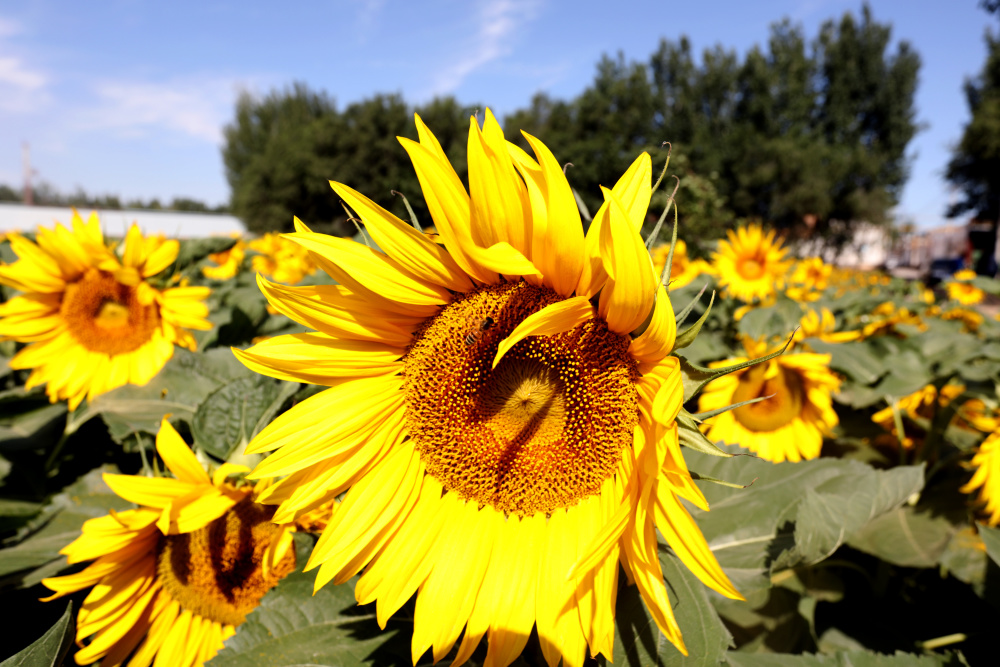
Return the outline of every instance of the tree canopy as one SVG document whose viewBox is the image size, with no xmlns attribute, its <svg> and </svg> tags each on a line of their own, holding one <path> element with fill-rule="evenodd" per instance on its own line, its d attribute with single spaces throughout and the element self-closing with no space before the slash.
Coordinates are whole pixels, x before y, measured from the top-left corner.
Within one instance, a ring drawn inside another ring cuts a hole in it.
<svg viewBox="0 0 1000 667">
<path fill-rule="evenodd" d="M 982 220 L 996 221 L 1000 215 L 1000 39 L 987 32 L 986 39 L 988 50 L 987 59 L 979 76 L 965 82 L 965 94 L 971 117 L 963 132 L 961 139 L 955 147 L 946 171 L 946 178 L 961 192 L 961 198 L 948 208 L 947 215 L 952 218 L 969 213 Z"/>
<path fill-rule="evenodd" d="M 866 4 L 858 17 L 847 12 L 839 21 L 828 20 L 812 40 L 787 19 L 774 25 L 767 45 L 752 48 L 743 56 L 717 45 L 696 58 L 688 38 L 662 41 L 646 62 L 626 62 L 622 56 L 601 58 L 592 84 L 573 100 L 559 100 L 542 93 L 504 119 L 509 139 L 529 148 L 519 129 L 542 138 L 560 160 L 573 163 L 570 181 L 591 208 L 600 204 L 600 185 L 611 185 L 640 150 L 649 150 L 657 161 L 666 157 L 662 142 L 671 141 L 677 176 L 681 176 L 680 208 L 688 234 L 714 239 L 736 218 L 757 218 L 775 226 L 847 235 L 853 222 L 885 223 L 908 175 L 907 145 L 916 132 L 914 97 L 920 60 L 907 42 L 892 43 L 890 26 L 876 22 Z M 400 97 L 380 95 L 338 111 L 332 99 L 299 84 L 261 99 L 241 96 L 233 123 L 226 128 L 225 164 L 232 189 L 232 210 L 253 230 L 290 229 L 294 214 L 311 223 L 329 224 L 346 219 L 325 181 L 332 178 L 357 186 L 382 205 L 405 217 L 405 207 L 389 193 L 394 189 L 408 194 L 419 216 L 426 215 L 415 176 L 394 136 L 416 137 L 411 111 Z M 472 109 L 448 97 L 417 110 L 437 135 L 463 178 L 467 123 Z"/>
</svg>

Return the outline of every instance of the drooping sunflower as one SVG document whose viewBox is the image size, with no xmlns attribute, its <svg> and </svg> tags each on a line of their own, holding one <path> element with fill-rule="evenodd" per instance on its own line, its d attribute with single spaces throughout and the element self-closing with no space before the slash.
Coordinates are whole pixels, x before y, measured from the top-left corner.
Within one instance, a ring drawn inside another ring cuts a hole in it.
<svg viewBox="0 0 1000 667">
<path fill-rule="evenodd" d="M 780 240 L 775 240 L 774 229 L 765 233 L 760 225 L 754 223 L 726 231 L 728 240 L 720 240 L 717 252 L 713 253 L 712 266 L 720 285 L 728 294 L 747 302 L 767 299 L 774 296 L 778 288 L 782 287 L 791 264 L 785 257 L 787 251 Z"/>
<path fill-rule="evenodd" d="M 795 335 L 797 341 L 809 338 L 815 338 L 825 342 L 836 343 L 855 341 L 862 337 L 862 331 L 848 330 L 838 331 L 835 316 L 828 308 L 823 307 L 818 310 L 812 309 L 806 312 L 800 320 L 800 325 Z"/>
<path fill-rule="evenodd" d="M 708 263 L 700 259 L 693 259 L 688 256 L 686 243 L 682 240 L 678 239 L 675 246 L 670 275 L 668 279 L 668 290 L 672 291 L 688 285 L 698 276 L 709 272 L 710 268 Z M 670 244 L 662 244 L 653 248 L 651 254 L 657 276 L 663 273 L 670 250 Z"/>
<path fill-rule="evenodd" d="M 963 395 L 966 391 L 965 385 L 950 383 L 939 388 L 935 385 L 929 384 L 914 392 L 898 399 L 893 403 L 872 415 L 871 419 L 893 436 L 893 442 L 899 442 L 905 449 L 910 449 L 922 443 L 925 432 L 916 424 L 932 422 L 938 412 Z M 961 407 L 951 419 L 950 424 L 968 431 L 990 432 L 996 428 L 996 421 L 988 415 L 987 406 L 979 398 L 970 398 L 962 401 Z M 901 439 L 896 424 L 897 413 L 900 418 L 907 417 L 906 432 Z"/>
<path fill-rule="evenodd" d="M 208 279 L 223 281 L 233 278 L 240 271 L 246 253 L 247 243 L 238 239 L 235 244 L 227 250 L 217 253 L 210 254 L 207 259 L 216 265 L 202 267 L 202 274 Z"/>
<path fill-rule="evenodd" d="M 464 662 L 488 633 L 488 663 L 507 666 L 518 656 L 535 627 L 547 664 L 581 665 L 587 652 L 612 656 L 619 561 L 626 567 L 659 628 L 682 652 L 685 648 L 665 587 L 657 550 L 656 527 L 691 571 L 722 595 L 740 599 L 679 498 L 707 507 L 681 456 L 676 419 L 683 397 L 678 358 L 669 355 L 675 339 L 674 313 L 639 234 L 651 196 L 651 159 L 643 153 L 610 191 L 585 237 L 571 188 L 557 160 L 542 142 L 526 134 L 535 158 L 508 141 L 489 110 L 482 128 L 471 118 L 468 154 L 470 192 L 466 190 L 431 131 L 416 117 L 420 142 L 399 139 L 409 154 L 443 245 L 438 245 L 348 186 L 333 182 L 334 191 L 360 216 L 382 253 L 346 239 L 311 233 L 302 225 L 286 237 L 309 249 L 317 264 L 340 283 L 334 286 L 286 287 L 261 279 L 259 284 L 273 307 L 317 332 L 276 337 L 237 355 L 251 368 L 269 375 L 331 386 L 278 417 L 248 446 L 248 453 L 274 451 L 250 475 L 257 478 L 287 475 L 260 498 L 280 505 L 274 519 L 285 522 L 346 492 L 314 549 L 307 568 L 318 568 L 316 587 L 343 582 L 364 569 L 355 591 L 359 603 L 376 602 L 381 625 L 416 593 L 412 651 L 414 663 L 429 649 L 438 661 L 461 639 L 455 664 Z"/>
<path fill-rule="evenodd" d="M 250 241 L 248 245 L 249 249 L 257 253 L 252 258 L 252 267 L 254 271 L 278 282 L 286 284 L 295 284 L 301 282 L 303 278 L 314 273 L 318 269 L 306 249 L 276 233 L 266 233 L 265 235 Z"/>
<path fill-rule="evenodd" d="M 829 368 L 830 354 L 786 353 L 768 361 L 714 380 L 707 385 L 699 399 L 699 411 L 704 412 L 762 397 L 770 398 L 725 412 L 706 421 L 704 427 L 709 438 L 740 445 L 773 462 L 809 460 L 819 457 L 823 439 L 840 422 L 832 406 L 832 393 L 839 389 L 840 380 Z M 768 351 L 767 343 L 743 339 L 748 356 L 712 363 L 715 368 L 738 364 L 748 360 L 765 356 Z"/>
<path fill-rule="evenodd" d="M 957 272 L 953 275 L 951 280 L 947 281 L 945 285 L 949 298 L 957 301 L 963 305 L 974 305 L 980 303 L 985 297 L 983 290 L 973 285 L 971 281 L 976 278 L 977 274 L 974 271 L 965 269 Z"/>
<path fill-rule="evenodd" d="M 105 243 L 96 214 L 85 221 L 74 212 L 72 231 L 58 223 L 53 230 L 39 227 L 36 243 L 14 232 L 8 237 L 19 261 L 0 267 L 0 282 L 23 292 L 0 306 L 0 336 L 31 344 L 12 358 L 9 366 L 15 369 L 34 369 L 26 383 L 26 389 L 47 383 L 46 392 L 53 402 L 66 398 L 72 411 L 82 401 L 128 383 L 143 385 L 156 375 L 173 354 L 174 344 L 193 349 L 197 344 L 187 329 L 210 330 L 207 306 L 203 302 L 211 290 L 204 287 L 179 287 L 159 289 L 147 280 L 171 266 L 178 255 L 179 242 L 161 237 L 144 237 L 135 224 L 128 231 L 120 257 Z"/>
<path fill-rule="evenodd" d="M 165 418 L 156 439 L 156 450 L 175 478 L 104 474 L 104 479 L 115 493 L 141 507 L 86 521 L 81 536 L 62 550 L 69 564 L 95 561 L 80 572 L 41 581 L 55 593 L 44 600 L 52 600 L 93 586 L 78 613 L 76 662 L 82 666 L 100 660 L 103 667 L 127 664 L 138 667 L 152 664 L 188 667 L 200 665 L 213 657 L 269 589 L 296 567 L 290 527 L 272 522 L 274 508 L 256 503 L 254 485 L 235 486 L 226 479 L 249 468 L 223 463 L 210 479 L 193 453 Z"/>
</svg>

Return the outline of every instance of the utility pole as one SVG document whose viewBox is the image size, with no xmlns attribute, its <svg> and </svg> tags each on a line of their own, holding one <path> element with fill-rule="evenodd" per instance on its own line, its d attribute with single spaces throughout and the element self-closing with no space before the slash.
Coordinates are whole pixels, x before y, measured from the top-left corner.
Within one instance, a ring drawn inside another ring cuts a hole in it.
<svg viewBox="0 0 1000 667">
<path fill-rule="evenodd" d="M 26 206 L 33 206 L 33 191 L 31 182 L 33 173 L 31 166 L 30 153 L 30 144 L 27 142 L 22 142 L 22 149 L 23 173 L 24 182 L 23 191 L 23 201 Z"/>
</svg>

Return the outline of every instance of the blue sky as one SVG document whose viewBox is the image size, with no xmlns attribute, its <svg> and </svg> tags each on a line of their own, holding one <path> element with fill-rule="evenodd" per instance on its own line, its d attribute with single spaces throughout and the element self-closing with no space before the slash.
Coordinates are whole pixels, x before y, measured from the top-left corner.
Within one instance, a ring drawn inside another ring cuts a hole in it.
<svg viewBox="0 0 1000 667">
<path fill-rule="evenodd" d="M 190 196 L 214 204 L 228 200 L 228 189 L 220 156 L 221 128 L 230 119 L 239 90 L 262 94 L 298 79 L 330 93 L 341 106 L 379 92 L 399 92 L 410 103 L 424 102 L 439 94 L 453 94 L 464 103 L 490 105 L 499 116 L 525 105 L 537 90 L 568 99 L 590 84 L 600 55 L 623 52 L 627 59 L 645 61 L 661 39 L 689 35 L 697 53 L 718 43 L 741 52 L 767 39 L 769 24 L 786 16 L 802 25 L 810 39 L 824 20 L 861 9 L 855 0 L 724 0 L 632 2 L 529 0 L 442 0 L 422 2 L 385 0 L 283 3 L 217 1 L 153 3 L 125 0 L 99 3 L 35 0 L 27 2 L 0 2 L 0 184 L 21 185 L 21 142 L 29 141 L 37 175 L 65 192 L 79 186 L 92 193 L 113 193 L 128 198 Z M 985 60 L 984 30 L 998 23 L 972 0 L 873 0 L 875 20 L 892 23 L 894 40 L 908 39 L 923 58 L 916 104 L 919 120 L 925 127 L 909 147 L 915 159 L 897 216 L 924 226 L 941 225 L 950 194 L 941 174 L 968 115 L 962 91 L 963 79 L 977 73 Z"/>
</svg>

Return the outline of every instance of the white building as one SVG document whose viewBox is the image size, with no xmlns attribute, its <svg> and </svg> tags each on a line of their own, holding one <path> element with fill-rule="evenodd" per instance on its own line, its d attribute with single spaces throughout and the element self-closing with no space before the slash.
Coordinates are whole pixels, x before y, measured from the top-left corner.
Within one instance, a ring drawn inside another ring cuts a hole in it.
<svg viewBox="0 0 1000 667">
<path fill-rule="evenodd" d="M 113 210 L 97 209 L 104 236 L 123 237 L 134 221 L 146 235 L 161 233 L 170 238 L 189 238 L 228 235 L 234 232 L 242 234 L 247 231 L 242 222 L 234 216 L 222 214 L 144 210 Z M 19 231 L 32 231 L 39 225 L 51 227 L 56 221 L 68 226 L 72 218 L 72 209 L 68 207 L 27 206 L 14 203 L 0 203 L 0 232 Z M 90 210 L 82 209 L 78 212 L 85 218 L 90 215 Z"/>
</svg>

